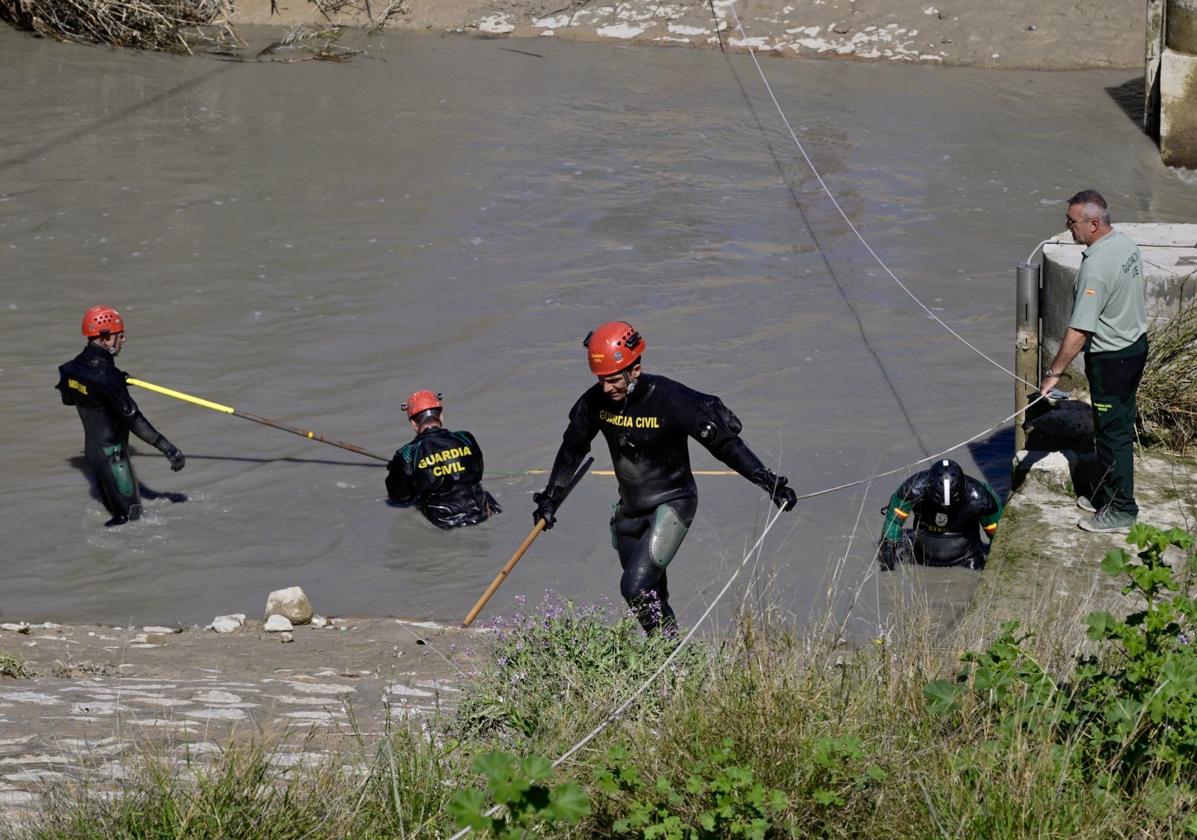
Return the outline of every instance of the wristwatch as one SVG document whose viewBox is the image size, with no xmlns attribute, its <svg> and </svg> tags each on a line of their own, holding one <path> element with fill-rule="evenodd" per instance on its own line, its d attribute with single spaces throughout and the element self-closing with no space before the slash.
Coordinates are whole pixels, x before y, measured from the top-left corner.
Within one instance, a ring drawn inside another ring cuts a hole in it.
<svg viewBox="0 0 1197 840">
<path fill-rule="evenodd" d="M 1058 373 L 1049 368 L 1044 373 L 1043 378 L 1059 378 L 1061 373 Z"/>
</svg>

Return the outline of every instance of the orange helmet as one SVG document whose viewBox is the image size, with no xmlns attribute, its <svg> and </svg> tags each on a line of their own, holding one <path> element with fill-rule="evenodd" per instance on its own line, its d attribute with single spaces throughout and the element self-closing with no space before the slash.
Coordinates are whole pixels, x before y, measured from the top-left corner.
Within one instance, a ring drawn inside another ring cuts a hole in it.
<svg viewBox="0 0 1197 840">
<path fill-rule="evenodd" d="M 614 321 L 603 324 L 587 335 L 582 344 L 587 348 L 590 369 L 596 376 L 605 376 L 622 371 L 640 359 L 646 344 L 640 335 L 628 322 Z"/>
<path fill-rule="evenodd" d="M 432 409 L 439 410 L 443 408 L 441 400 L 442 395 L 428 390 L 418 390 L 410 395 L 401 407 L 407 414 L 409 419 L 425 411 Z"/>
<path fill-rule="evenodd" d="M 111 307 L 103 305 L 96 305 L 87 310 L 82 319 L 82 336 L 89 339 L 126 331 L 123 319 L 119 313 Z"/>
</svg>

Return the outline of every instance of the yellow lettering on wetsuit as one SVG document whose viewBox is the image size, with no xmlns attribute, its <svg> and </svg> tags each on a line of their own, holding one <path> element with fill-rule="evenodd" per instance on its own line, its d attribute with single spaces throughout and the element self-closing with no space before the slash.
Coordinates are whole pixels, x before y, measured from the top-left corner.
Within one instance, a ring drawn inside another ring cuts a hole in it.
<svg viewBox="0 0 1197 840">
<path fill-rule="evenodd" d="M 659 418 L 654 416 L 629 416 L 621 414 L 612 413 L 602 409 L 599 413 L 599 420 L 623 428 L 652 429 L 660 428 Z"/>
<path fill-rule="evenodd" d="M 439 451 L 431 454 L 420 460 L 416 466 L 420 469 L 426 469 L 432 466 L 456 460 L 473 454 L 471 446 L 464 446 Z M 437 472 L 434 468 L 434 475 L 446 475 L 451 473 L 464 471 L 464 467 L 456 463 L 455 469 L 443 468 L 444 472 Z"/>
<path fill-rule="evenodd" d="M 446 464 L 433 467 L 432 472 L 434 476 L 441 477 L 464 472 L 465 468 L 460 462 L 454 461 Z"/>
<path fill-rule="evenodd" d="M 72 378 L 70 378 L 67 382 L 69 388 L 76 390 L 85 395 L 88 394 L 87 386 Z"/>
</svg>

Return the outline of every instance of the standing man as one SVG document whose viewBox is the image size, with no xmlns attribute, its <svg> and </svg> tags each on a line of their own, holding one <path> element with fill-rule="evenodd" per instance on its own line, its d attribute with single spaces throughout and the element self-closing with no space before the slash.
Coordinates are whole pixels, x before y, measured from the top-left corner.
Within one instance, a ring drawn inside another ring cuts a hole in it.
<svg viewBox="0 0 1197 840">
<path fill-rule="evenodd" d="M 402 406 L 417 437 L 397 451 L 388 465 L 386 487 L 391 500 L 402 505 L 418 504 L 425 517 L 439 528 L 448 529 L 481 523 L 501 510 L 495 499 L 481 487 L 483 472 L 483 456 L 477 441 L 468 431 L 447 431 L 443 426 L 441 394 L 421 389 L 411 394 Z"/>
<path fill-rule="evenodd" d="M 702 394 L 666 377 L 644 374 L 641 365 L 645 342 L 630 324 L 619 320 L 601 325 L 585 338 L 590 368 L 599 380 L 574 405 L 545 491 L 535 494 L 534 522 L 544 519 L 546 529 L 553 527 L 557 506 L 569 481 L 590 449 L 592 439 L 601 431 L 608 444 L 620 492 L 610 523 L 612 537 L 623 571 L 619 589 L 646 631 L 677 627 L 674 614 L 668 603 L 666 568 L 680 547 L 697 510 L 697 489 L 689 461 L 688 438 L 694 437 L 717 458 L 766 492 L 777 506 L 790 511 L 798 501 L 786 478 L 770 472 L 740 438 L 741 422 L 716 396 Z"/>
<path fill-rule="evenodd" d="M 878 556 L 883 569 L 892 570 L 900 559 L 932 566 L 962 566 L 970 570 L 982 570 L 985 560 L 985 552 L 980 536 L 982 532 L 992 540 L 1002 513 L 1002 505 L 989 484 L 965 474 L 959 464 L 949 459 L 941 459 L 928 470 L 920 471 L 904 481 L 891 497 L 888 507 Z M 912 526 L 909 532 L 903 531 L 903 525 L 909 522 Z"/>
<path fill-rule="evenodd" d="M 1137 521 L 1138 509 L 1134 495 L 1133 448 L 1137 391 L 1147 356 L 1145 294 L 1140 248 L 1125 235 L 1111 228 L 1108 204 L 1098 192 L 1086 189 L 1068 200 L 1067 225 L 1075 241 L 1086 246 L 1077 278 L 1072 316 L 1057 355 L 1041 381 L 1040 394 L 1047 395 L 1078 352 L 1085 351 L 1085 372 L 1090 387 L 1096 452 L 1103 467 L 1103 477 L 1092 498 L 1078 497 L 1077 506 L 1093 514 L 1077 523 L 1084 530 L 1094 532 L 1124 532 Z"/>
<path fill-rule="evenodd" d="M 130 432 L 159 450 L 168 460 L 174 472 L 185 466 L 185 456 L 151 425 L 130 395 L 126 384 L 127 374 L 115 366 L 114 359 L 120 352 L 125 339 L 125 326 L 121 315 L 113 308 L 100 305 L 88 309 L 82 320 L 82 335 L 89 342 L 78 356 L 59 367 L 60 380 L 57 386 L 64 404 L 76 406 L 85 432 L 85 459 L 96 478 L 103 502 L 112 516 L 105 526 L 115 526 L 140 518 L 141 504 L 139 485 L 131 465 L 128 441 Z"/>
</svg>

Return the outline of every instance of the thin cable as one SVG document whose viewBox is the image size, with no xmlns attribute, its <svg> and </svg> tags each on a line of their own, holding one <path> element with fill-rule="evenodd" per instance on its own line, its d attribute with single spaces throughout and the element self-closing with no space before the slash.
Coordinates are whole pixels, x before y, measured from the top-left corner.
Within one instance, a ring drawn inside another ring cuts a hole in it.
<svg viewBox="0 0 1197 840">
<path fill-rule="evenodd" d="M 748 52 L 781 119 L 803 158 L 820 186 L 850 230 L 879 266 L 927 315 L 968 348 L 991 364 L 1015 379 L 1035 388 L 1037 384 L 1028 382 L 974 345 L 932 311 L 889 267 L 856 227 L 831 191 L 800 140 L 780 104 L 757 58 L 755 49 L 749 46 Z M 733 1 L 728 4 L 736 21 L 737 28 L 747 43 L 749 39 Z"/>
<path fill-rule="evenodd" d="M 779 508 L 771 514 L 758 538 L 747 551 L 739 564 L 691 629 L 684 635 L 675 648 L 654 672 L 649 676 L 593 729 L 555 760 L 551 766 L 556 769 L 601 733 L 624 713 L 678 657 L 754 555 L 763 547 L 763 542 L 783 511 Z M 460 840 L 473 831 L 469 826 L 452 835 L 451 840 Z M 486 816 L 496 816 L 503 806 L 497 805 L 486 811 Z"/>
</svg>

